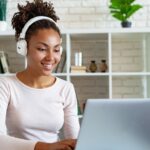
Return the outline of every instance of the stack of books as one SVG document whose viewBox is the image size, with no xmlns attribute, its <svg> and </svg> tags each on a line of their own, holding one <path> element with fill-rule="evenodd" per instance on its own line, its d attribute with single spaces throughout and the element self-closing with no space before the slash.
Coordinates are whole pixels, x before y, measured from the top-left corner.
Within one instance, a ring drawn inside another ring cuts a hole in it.
<svg viewBox="0 0 150 150">
<path fill-rule="evenodd" d="M 66 50 L 63 50 L 61 57 L 61 59 L 59 63 L 53 71 L 55 73 L 61 73 L 65 71 L 66 61 Z"/>
<path fill-rule="evenodd" d="M 0 73 L 9 73 L 9 66 L 7 54 L 3 51 L 0 51 Z"/>
<path fill-rule="evenodd" d="M 86 73 L 86 66 L 71 66 L 71 73 Z"/>
</svg>

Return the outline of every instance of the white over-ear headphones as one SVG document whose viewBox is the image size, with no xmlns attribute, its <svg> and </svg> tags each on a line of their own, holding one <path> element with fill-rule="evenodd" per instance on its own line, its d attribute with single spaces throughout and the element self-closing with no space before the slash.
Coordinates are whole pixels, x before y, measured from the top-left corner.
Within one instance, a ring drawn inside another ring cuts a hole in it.
<svg viewBox="0 0 150 150">
<path fill-rule="evenodd" d="M 25 39 L 25 36 L 28 29 L 34 22 L 41 20 L 48 20 L 52 22 L 59 28 L 56 22 L 52 19 L 48 17 L 44 16 L 39 16 L 32 18 L 27 22 L 23 28 L 21 33 L 20 34 L 19 41 L 17 41 L 17 52 L 22 55 L 25 56 L 26 56 L 27 52 L 27 43 Z M 62 49 L 63 50 L 61 46 L 60 48 L 60 53 L 62 53 Z"/>
</svg>

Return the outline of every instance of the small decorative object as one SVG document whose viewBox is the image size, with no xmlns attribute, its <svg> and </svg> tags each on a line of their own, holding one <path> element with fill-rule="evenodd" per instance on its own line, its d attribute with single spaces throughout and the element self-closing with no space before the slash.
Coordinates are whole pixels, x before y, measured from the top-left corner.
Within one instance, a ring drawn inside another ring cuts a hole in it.
<svg viewBox="0 0 150 150">
<path fill-rule="evenodd" d="M 0 0 L 0 31 L 5 31 L 7 27 L 6 16 L 7 2 L 7 0 Z"/>
<path fill-rule="evenodd" d="M 131 27 L 131 22 L 128 21 L 128 17 L 129 18 L 137 11 L 141 8 L 142 8 L 142 6 L 138 4 L 132 4 L 136 1 L 134 0 L 112 0 L 110 1 L 111 3 L 109 7 L 111 11 L 110 11 L 113 17 L 121 21 L 122 28 L 123 27 Z"/>
<path fill-rule="evenodd" d="M 82 52 L 76 52 L 75 55 L 75 66 L 82 66 Z"/>
<path fill-rule="evenodd" d="M 96 62 L 95 60 L 92 60 L 90 64 L 89 69 L 91 72 L 96 72 L 97 71 L 97 67 Z"/>
<path fill-rule="evenodd" d="M 106 60 L 104 58 L 102 61 L 101 59 L 100 68 L 101 73 L 102 72 L 106 72 L 108 68 L 107 63 L 106 65 Z"/>
</svg>

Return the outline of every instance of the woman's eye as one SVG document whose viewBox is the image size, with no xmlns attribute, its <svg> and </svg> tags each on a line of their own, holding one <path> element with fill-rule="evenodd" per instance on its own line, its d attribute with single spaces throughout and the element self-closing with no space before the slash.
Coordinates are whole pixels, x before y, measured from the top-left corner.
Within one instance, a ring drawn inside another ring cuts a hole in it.
<svg viewBox="0 0 150 150">
<path fill-rule="evenodd" d="M 60 52 L 60 49 L 56 49 L 54 50 L 56 53 Z"/>
<path fill-rule="evenodd" d="M 38 48 L 39 51 L 46 51 L 46 49 L 42 48 Z"/>
</svg>

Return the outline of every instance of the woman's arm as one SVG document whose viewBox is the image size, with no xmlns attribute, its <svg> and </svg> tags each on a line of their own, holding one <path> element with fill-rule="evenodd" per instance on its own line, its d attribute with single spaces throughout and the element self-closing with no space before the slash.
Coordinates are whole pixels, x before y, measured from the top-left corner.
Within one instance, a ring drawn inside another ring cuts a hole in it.
<svg viewBox="0 0 150 150">
<path fill-rule="evenodd" d="M 0 135 L 0 150 L 34 150 L 34 149 L 36 142 L 31 141 L 27 140 L 25 140 L 9 136 L 5 135 Z"/>
<path fill-rule="evenodd" d="M 12 137 L 7 135 L 6 126 L 6 115 L 7 111 L 10 101 L 10 89 L 6 80 L 6 79 L 1 77 L 0 80 L 0 150 L 34 150 L 34 149 L 36 142 L 21 139 Z"/>
<path fill-rule="evenodd" d="M 64 110 L 64 128 L 63 126 L 64 136 L 67 140 L 68 138 L 75 139 L 78 137 L 79 129 L 80 129 L 78 116 L 77 101 L 76 94 L 74 88 L 74 87 L 71 83 L 70 85 L 66 90 L 65 97 L 66 95 Z"/>
<path fill-rule="evenodd" d="M 58 142 L 52 143 L 36 142 L 25 140 L 21 139 L 8 136 L 4 135 L 0 135 L 0 150 L 74 150 L 76 144 L 76 140 L 72 139 L 64 140 Z"/>
</svg>

